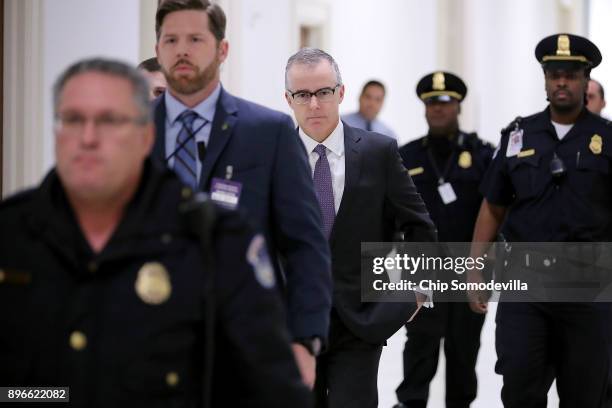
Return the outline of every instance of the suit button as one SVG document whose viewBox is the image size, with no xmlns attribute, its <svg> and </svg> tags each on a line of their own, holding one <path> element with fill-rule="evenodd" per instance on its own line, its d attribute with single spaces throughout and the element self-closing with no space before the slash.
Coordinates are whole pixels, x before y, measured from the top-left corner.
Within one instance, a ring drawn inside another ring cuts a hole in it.
<svg viewBox="0 0 612 408">
<path fill-rule="evenodd" d="M 179 377 L 177 373 L 173 371 L 166 373 L 166 381 L 167 385 L 171 387 L 175 387 L 178 385 L 179 381 Z"/>
<path fill-rule="evenodd" d="M 173 238 L 171 234 L 167 233 L 163 234 L 162 233 L 161 239 L 160 237 L 162 244 L 163 244 L 167 245 L 171 243 Z"/>
<path fill-rule="evenodd" d="M 543 266 L 549 267 L 551 265 L 551 261 L 548 259 L 544 259 L 543 264 L 545 265 Z"/>
<path fill-rule="evenodd" d="M 0 269 L 0 283 L 1 283 L 5 280 L 6 276 L 5 272 L 4 271 Z"/>
<path fill-rule="evenodd" d="M 181 195 L 183 199 L 190 199 L 193 194 L 193 193 L 192 189 L 188 187 L 184 187 L 181 191 Z"/>
<path fill-rule="evenodd" d="M 70 341 L 70 345 L 74 350 L 79 351 L 83 350 L 86 347 L 87 343 L 87 339 L 85 335 L 81 332 L 79 331 L 75 331 L 71 333 L 69 343 Z"/>
</svg>

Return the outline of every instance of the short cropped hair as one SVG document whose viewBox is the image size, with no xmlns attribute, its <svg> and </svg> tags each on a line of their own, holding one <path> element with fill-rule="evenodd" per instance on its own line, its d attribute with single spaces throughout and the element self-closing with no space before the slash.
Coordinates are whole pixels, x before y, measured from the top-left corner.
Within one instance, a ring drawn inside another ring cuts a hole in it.
<svg viewBox="0 0 612 408">
<path fill-rule="evenodd" d="M 153 57 L 142 61 L 137 67 L 138 69 L 142 69 L 146 71 L 154 73 L 155 72 L 159 72 L 161 71 L 161 67 L 156 57 Z"/>
<path fill-rule="evenodd" d="M 368 88 L 371 86 L 375 86 L 379 87 L 383 90 L 383 94 L 386 94 L 386 89 L 383 83 L 377 80 L 369 80 L 369 81 L 365 83 L 360 94 L 363 95 L 367 89 Z"/>
<path fill-rule="evenodd" d="M 288 59 L 285 72 L 285 88 L 289 90 L 288 79 L 288 73 L 291 67 L 296 64 L 301 64 L 309 66 L 316 66 L 320 61 L 324 60 L 328 61 L 335 71 L 337 84 L 342 85 L 342 79 L 339 68 L 333 57 L 324 51 L 316 48 L 303 48 Z"/>
<path fill-rule="evenodd" d="M 121 78 L 129 81 L 133 88 L 134 101 L 141 114 L 142 120 L 148 122 L 152 120 L 149 97 L 149 86 L 145 77 L 135 68 L 126 63 L 116 60 L 101 58 L 91 58 L 78 61 L 69 67 L 59 76 L 54 85 L 53 90 L 54 113 L 57 113 L 61 95 L 65 85 L 70 79 L 80 74 L 92 72 L 104 74 Z"/>
<path fill-rule="evenodd" d="M 209 28 L 216 39 L 218 43 L 225 38 L 226 24 L 226 18 L 225 14 L 220 6 L 207 0 L 162 0 L 158 7 L 156 14 L 156 37 L 159 42 L 161 32 L 161 28 L 164 20 L 167 15 L 173 12 L 185 10 L 199 10 L 203 11 L 207 14 L 209 21 Z"/>
</svg>

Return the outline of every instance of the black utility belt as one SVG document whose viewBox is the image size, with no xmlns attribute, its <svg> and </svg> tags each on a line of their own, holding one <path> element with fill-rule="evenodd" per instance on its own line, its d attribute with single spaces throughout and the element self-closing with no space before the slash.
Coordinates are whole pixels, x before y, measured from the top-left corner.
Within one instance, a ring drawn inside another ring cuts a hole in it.
<svg viewBox="0 0 612 408">
<path fill-rule="evenodd" d="M 571 251 L 567 253 L 546 253 L 535 251 L 520 250 L 518 251 L 513 251 L 504 259 L 503 264 L 505 271 L 510 272 L 516 268 L 533 270 L 545 274 L 553 274 L 559 277 L 566 275 L 567 278 L 593 278 L 607 281 L 612 278 L 612 265 L 609 265 L 609 257 L 601 257 L 596 254 L 572 254 Z"/>
</svg>

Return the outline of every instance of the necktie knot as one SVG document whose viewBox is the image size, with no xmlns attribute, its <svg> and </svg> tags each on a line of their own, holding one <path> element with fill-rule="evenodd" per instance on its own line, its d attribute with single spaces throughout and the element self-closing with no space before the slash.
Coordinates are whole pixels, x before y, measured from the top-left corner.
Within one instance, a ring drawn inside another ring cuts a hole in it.
<svg viewBox="0 0 612 408">
<path fill-rule="evenodd" d="M 191 129 L 193 127 L 193 123 L 195 120 L 199 115 L 195 112 L 191 110 L 185 110 L 179 117 L 178 119 L 183 123 L 183 125 Z"/>
<path fill-rule="evenodd" d="M 184 183 L 193 188 L 196 188 L 198 179 L 197 174 L 197 155 L 195 135 L 196 131 L 194 131 L 193 126 L 194 121 L 199 115 L 191 110 L 185 110 L 178 118 L 182 123 L 182 127 L 177 136 L 176 143 L 177 147 L 174 165 L 174 169 Z"/>
<path fill-rule="evenodd" d="M 321 157 L 325 155 L 326 155 L 326 151 L 327 149 L 323 144 L 319 144 L 315 147 L 314 152 L 316 153 Z"/>
</svg>

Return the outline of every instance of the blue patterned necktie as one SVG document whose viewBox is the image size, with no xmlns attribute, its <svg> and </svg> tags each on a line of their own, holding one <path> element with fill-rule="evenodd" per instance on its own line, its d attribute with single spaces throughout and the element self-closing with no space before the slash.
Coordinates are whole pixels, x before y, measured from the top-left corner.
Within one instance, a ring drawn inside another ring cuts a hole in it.
<svg viewBox="0 0 612 408">
<path fill-rule="evenodd" d="M 314 150 L 319 156 L 315 166 L 313 178 L 315 189 L 323 220 L 323 228 L 326 238 L 329 238 L 335 219 L 334 192 L 333 194 L 331 171 L 329 163 L 326 154 L 326 147 L 320 143 Z"/>
<path fill-rule="evenodd" d="M 185 110 L 178 118 L 182 123 L 182 128 L 177 137 L 176 144 L 177 150 L 174 162 L 174 170 L 185 184 L 195 189 L 197 188 L 197 164 L 196 153 L 197 155 L 195 136 L 193 126 L 195 120 L 199 115 L 191 110 Z"/>
</svg>

